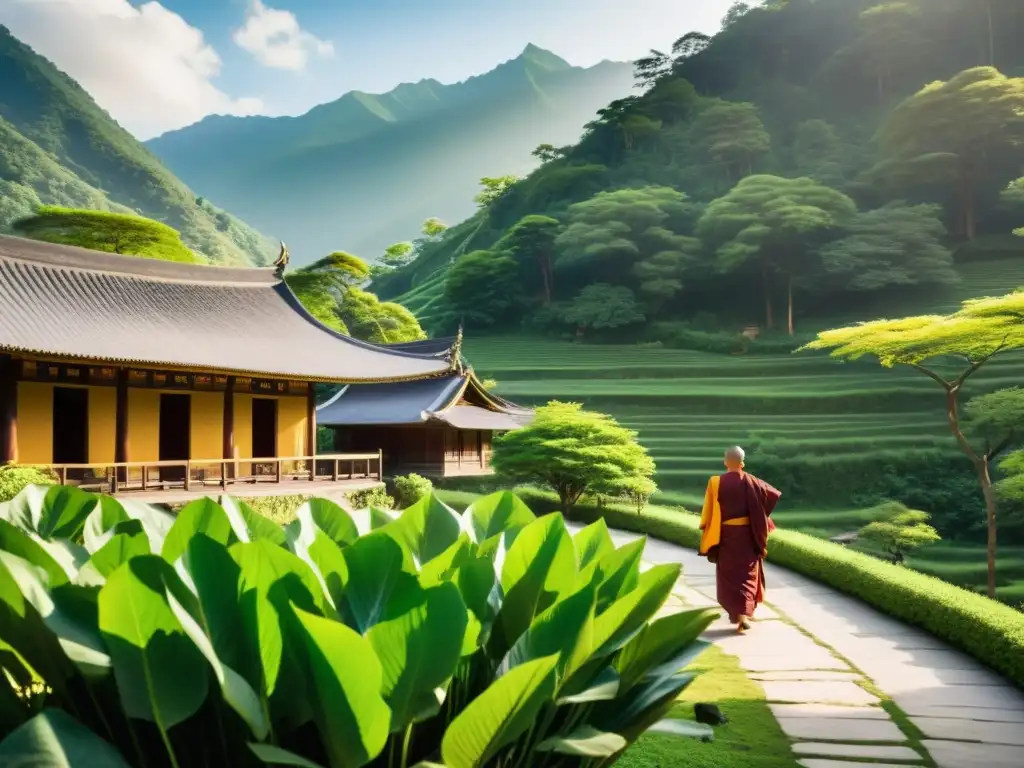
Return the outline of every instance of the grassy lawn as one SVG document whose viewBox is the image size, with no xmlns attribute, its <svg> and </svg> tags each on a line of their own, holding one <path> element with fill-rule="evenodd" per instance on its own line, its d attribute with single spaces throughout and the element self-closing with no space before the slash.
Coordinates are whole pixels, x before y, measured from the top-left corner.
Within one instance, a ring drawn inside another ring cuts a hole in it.
<svg viewBox="0 0 1024 768">
<path fill-rule="evenodd" d="M 702 673 L 683 694 L 672 716 L 693 720 L 693 704 L 704 702 L 717 704 L 731 723 L 715 728 L 715 741 L 708 743 L 657 734 L 644 735 L 615 765 L 625 768 L 667 768 L 675 766 L 718 768 L 791 768 L 798 765 L 790 750 L 790 743 L 771 714 L 760 687 L 746 677 L 734 657 L 728 656 L 715 646 L 703 653 L 692 668 Z"/>
</svg>

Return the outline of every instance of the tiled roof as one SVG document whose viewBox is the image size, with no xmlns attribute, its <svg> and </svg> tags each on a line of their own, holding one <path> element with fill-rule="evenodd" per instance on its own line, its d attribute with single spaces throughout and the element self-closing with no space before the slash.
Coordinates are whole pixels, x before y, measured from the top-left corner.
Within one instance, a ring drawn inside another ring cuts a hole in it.
<svg viewBox="0 0 1024 768">
<path fill-rule="evenodd" d="M 435 357 L 442 356 L 448 353 L 456 341 L 456 337 L 438 337 L 440 338 L 391 343 L 383 346 L 390 349 L 428 357 Z"/>
<path fill-rule="evenodd" d="M 501 431 L 513 430 L 530 422 L 533 412 L 505 401 L 494 401 L 495 408 L 491 409 L 459 401 L 463 394 L 472 387 L 489 399 L 471 372 L 467 372 L 433 380 L 371 385 L 349 385 L 317 409 L 317 424 L 324 426 L 420 425 L 430 420 L 441 421 L 459 429 L 479 429 Z"/>
<path fill-rule="evenodd" d="M 309 315 L 273 269 L 200 266 L 111 254 L 0 235 L 0 351 L 46 357 L 339 382 L 374 382 L 405 381 L 443 375 L 450 369 L 444 360 L 361 342 L 327 328 Z"/>
</svg>

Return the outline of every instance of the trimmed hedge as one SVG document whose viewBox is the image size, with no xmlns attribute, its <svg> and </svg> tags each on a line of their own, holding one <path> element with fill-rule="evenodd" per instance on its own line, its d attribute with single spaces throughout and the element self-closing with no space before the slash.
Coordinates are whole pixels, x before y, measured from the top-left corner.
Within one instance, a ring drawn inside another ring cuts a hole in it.
<svg viewBox="0 0 1024 768">
<path fill-rule="evenodd" d="M 769 540 L 768 561 L 809 577 L 841 592 L 855 597 L 891 616 L 922 629 L 960 649 L 1004 676 L 1018 687 L 1024 689 L 1024 613 L 978 594 L 908 568 L 894 565 L 830 542 L 792 531 L 776 530 Z M 603 515 L 609 527 L 641 533 L 695 550 L 699 541 L 698 516 L 652 507 L 641 516 L 616 508 L 581 507 L 574 510 L 571 518 L 588 523 Z"/>
</svg>

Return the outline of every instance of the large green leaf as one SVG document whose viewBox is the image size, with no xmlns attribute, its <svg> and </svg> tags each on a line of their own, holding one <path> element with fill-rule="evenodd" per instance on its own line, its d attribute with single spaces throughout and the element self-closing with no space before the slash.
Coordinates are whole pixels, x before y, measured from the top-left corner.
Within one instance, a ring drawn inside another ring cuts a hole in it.
<svg viewBox="0 0 1024 768">
<path fill-rule="evenodd" d="M 580 531 L 572 538 L 577 555 L 580 570 L 583 570 L 593 562 L 597 562 L 616 550 L 604 518 L 599 519 Z"/>
<path fill-rule="evenodd" d="M 72 486 L 51 486 L 31 485 L 26 487 L 7 504 L 0 508 L 0 515 L 24 532 L 34 534 L 45 540 L 58 538 L 73 539 L 80 533 L 85 522 L 94 505 L 95 496 Z"/>
<path fill-rule="evenodd" d="M 519 638 L 499 665 L 497 674 L 502 675 L 526 662 L 555 655 L 560 659 L 557 668 L 559 678 L 570 675 L 584 663 L 592 650 L 596 586 L 587 584 L 576 592 L 557 602 L 542 613 L 532 622 L 528 630 Z"/>
<path fill-rule="evenodd" d="M 210 640 L 198 622 L 178 600 L 171 589 L 166 589 L 165 596 L 172 611 L 186 633 L 209 663 L 220 686 L 224 700 L 239 714 L 249 727 L 253 735 L 258 739 L 264 739 L 269 732 L 270 727 L 263 701 L 249 683 L 236 671 L 223 663 L 216 653 Z"/>
<path fill-rule="evenodd" d="M 691 721 L 672 719 L 660 720 L 648 728 L 646 732 L 651 733 L 658 733 L 697 739 L 706 742 L 714 741 L 714 733 L 711 726 Z"/>
<path fill-rule="evenodd" d="M 343 601 L 345 588 L 349 580 L 348 566 L 338 544 L 310 521 L 308 517 L 289 531 L 289 548 L 300 558 L 308 564 L 320 583 L 321 588 L 326 599 L 336 614 L 337 605 Z"/>
<path fill-rule="evenodd" d="M 582 725 L 567 735 L 548 738 L 534 748 L 539 752 L 551 752 L 582 757 L 598 758 L 609 757 L 623 750 L 627 745 L 626 739 L 617 734 L 598 730 L 588 725 Z"/>
<path fill-rule="evenodd" d="M 316 576 L 302 559 L 263 538 L 253 542 L 235 544 L 229 550 L 240 571 L 239 591 L 242 619 L 248 651 L 257 653 L 257 659 L 250 659 L 246 666 L 251 672 L 254 664 L 261 679 L 254 683 L 252 677 L 245 675 L 257 690 L 273 696 L 279 683 L 301 689 L 301 677 L 294 667 L 295 660 L 286 653 L 280 618 L 291 600 L 307 610 L 323 612 L 325 598 Z M 298 706 L 294 690 L 286 687 L 281 707 Z"/>
<path fill-rule="evenodd" d="M 160 554 L 166 561 L 173 563 L 184 554 L 191 539 L 199 533 L 225 545 L 231 544 L 232 526 L 225 509 L 207 496 L 187 504 L 178 512 L 175 521 L 164 540 Z"/>
<path fill-rule="evenodd" d="M 433 586 L 451 578 L 457 570 L 473 556 L 473 546 L 468 534 L 463 533 L 449 548 L 426 564 L 420 570 L 418 576 L 421 585 L 425 587 Z"/>
<path fill-rule="evenodd" d="M 151 721 L 164 731 L 190 717 L 198 711 L 208 692 L 206 661 L 185 632 L 169 605 L 165 593 L 167 583 L 177 579 L 172 567 L 157 555 L 134 557 L 111 574 L 99 595 L 99 626 L 113 662 L 115 675 L 125 713 L 130 717 Z"/>
<path fill-rule="evenodd" d="M 505 555 L 501 568 L 501 586 L 504 592 L 504 598 L 496 622 L 496 630 L 491 637 L 491 652 L 497 656 L 503 656 L 528 627 L 536 616 L 573 588 L 576 575 L 576 557 L 572 541 L 560 514 L 555 513 L 540 518 L 523 529 Z"/>
<path fill-rule="evenodd" d="M 415 580 L 408 580 L 390 599 L 383 619 L 369 630 L 367 636 L 383 668 L 383 695 L 392 712 L 391 731 L 402 730 L 438 701 L 434 691 L 453 675 L 462 653 L 468 618 L 467 609 L 455 584 L 447 583 L 424 590 Z"/>
<path fill-rule="evenodd" d="M 0 744 L 0 765 L 11 768 L 129 768 L 129 764 L 115 748 L 61 710 L 46 709 L 9 734 Z"/>
<path fill-rule="evenodd" d="M 597 609 L 599 613 L 620 597 L 635 589 L 639 580 L 640 566 L 646 539 L 640 538 L 605 555 L 598 562 L 597 571 L 601 580 Z"/>
<path fill-rule="evenodd" d="M 345 510 L 337 504 L 327 499 L 319 498 L 313 498 L 302 504 L 296 512 L 296 519 L 304 526 L 314 526 L 327 535 L 329 539 L 340 547 L 353 543 L 359 536 L 359 531 L 355 523 Z"/>
<path fill-rule="evenodd" d="M 459 516 L 453 509 L 439 500 L 434 494 L 429 494 L 405 509 L 394 525 L 401 533 L 401 540 L 417 559 L 420 565 L 427 563 L 444 552 L 458 540 L 462 532 Z"/>
<path fill-rule="evenodd" d="M 267 518 L 259 514 L 244 502 L 229 495 L 221 495 L 218 500 L 219 504 L 225 512 L 236 537 L 240 542 L 247 543 L 262 540 L 267 540 L 279 546 L 284 546 L 286 542 L 286 536 L 283 528 Z"/>
<path fill-rule="evenodd" d="M 542 708 L 552 700 L 555 687 L 555 668 L 558 662 L 558 655 L 521 664 L 493 683 L 458 715 L 446 730 L 442 744 L 442 755 L 445 764 L 451 768 L 482 768 L 503 748 L 525 733 L 541 712 Z"/>
<path fill-rule="evenodd" d="M 319 617 L 295 607 L 294 611 L 303 645 L 303 660 L 311 686 L 308 692 L 318 730 L 331 765 L 335 768 L 359 768 L 372 760 L 383 750 L 389 733 L 390 711 L 381 694 L 383 679 L 382 667 L 369 641 L 342 623 Z"/>
<path fill-rule="evenodd" d="M 396 589 L 416 580 L 414 576 L 402 570 L 403 552 L 401 545 L 387 534 L 378 531 L 362 537 L 342 551 L 349 573 L 349 581 L 337 609 L 344 622 L 361 634 L 365 634 L 370 628 L 383 619 L 388 602 Z"/>
<path fill-rule="evenodd" d="M 94 552 L 80 572 L 78 579 L 79 583 L 100 585 L 115 570 L 133 557 L 151 554 L 148 540 L 143 531 L 133 534 L 117 534 L 110 538 L 104 545 Z"/>
<path fill-rule="evenodd" d="M 357 528 L 359 536 L 364 536 L 372 532 L 389 525 L 395 521 L 397 515 L 390 511 L 381 509 L 374 507 L 370 507 L 353 511 L 350 516 Z"/>
<path fill-rule="evenodd" d="M 481 543 L 500 534 L 515 532 L 536 520 L 536 516 L 519 497 L 508 491 L 500 491 L 476 500 L 464 513 L 464 517 L 468 519 L 469 528 L 473 533 L 475 543 Z M 506 543 L 511 545 L 514 535 Z"/>
<path fill-rule="evenodd" d="M 132 521 L 122 506 L 112 497 L 104 495 L 95 496 L 94 505 L 84 524 L 82 533 L 85 546 L 90 553 L 94 553 L 104 545 L 115 533 L 114 528 L 120 524 Z M 138 530 L 142 530 L 140 522 Z"/>
<path fill-rule="evenodd" d="M 300 768 L 323 768 L 320 765 L 279 747 L 270 744 L 250 743 L 249 748 L 264 764 L 296 766 Z"/>
<path fill-rule="evenodd" d="M 636 588 L 616 601 L 596 618 L 594 634 L 594 644 L 598 654 L 609 654 L 619 649 L 656 614 L 670 594 L 679 577 L 681 566 L 677 564 L 661 564 L 653 567 L 640 575 Z"/>
<path fill-rule="evenodd" d="M 708 645 L 699 641 L 699 637 L 718 615 L 718 611 L 713 609 L 702 609 L 677 613 L 658 619 L 644 627 L 639 634 L 626 644 L 616 658 L 615 665 L 620 677 L 622 692 L 626 691 L 651 672 L 674 674 L 691 662 Z M 670 670 L 659 670 L 660 666 L 670 661 L 678 666 Z"/>
<path fill-rule="evenodd" d="M 588 719 L 591 725 L 599 729 L 617 732 L 629 741 L 636 739 L 652 725 L 663 718 L 672 708 L 681 692 L 695 679 L 695 674 L 679 673 L 665 677 L 649 680 L 635 686 L 623 696 L 595 705 Z"/>
<path fill-rule="evenodd" d="M 46 571 L 48 583 L 53 587 L 68 582 L 69 577 L 63 566 L 34 538 L 30 534 L 23 531 L 7 520 L 0 520 L 0 550 L 13 554 Z"/>
<path fill-rule="evenodd" d="M 140 523 L 150 543 L 151 552 L 161 552 L 166 537 L 175 522 L 175 517 L 158 507 L 132 499 L 121 498 L 117 499 L 106 497 L 104 504 L 120 506 L 123 512 L 127 517 Z M 109 515 L 116 515 L 116 511 L 109 511 Z"/>
</svg>

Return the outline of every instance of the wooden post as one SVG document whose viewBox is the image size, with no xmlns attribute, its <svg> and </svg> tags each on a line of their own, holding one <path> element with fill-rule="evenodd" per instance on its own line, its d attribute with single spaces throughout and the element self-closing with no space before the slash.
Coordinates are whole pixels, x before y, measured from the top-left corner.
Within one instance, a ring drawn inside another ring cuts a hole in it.
<svg viewBox="0 0 1024 768">
<path fill-rule="evenodd" d="M 223 465 L 222 476 L 222 487 L 226 487 L 227 474 L 230 470 L 235 476 L 234 454 L 235 450 L 234 439 L 234 399 L 235 377 L 229 375 L 224 395 L 223 418 L 223 435 L 222 456 L 228 461 Z"/>
<path fill-rule="evenodd" d="M 0 355 L 0 465 L 17 461 L 18 457 L 17 420 L 17 376 L 19 363 L 9 355 Z"/>
<path fill-rule="evenodd" d="M 383 454 L 382 449 L 378 449 L 378 467 L 377 478 L 379 482 L 383 482 Z"/>
<path fill-rule="evenodd" d="M 129 461 L 130 450 L 128 424 L 128 369 L 122 367 L 117 370 L 115 416 L 115 464 L 123 464 Z M 115 467 L 114 473 L 119 482 L 128 483 L 128 467 Z"/>
<path fill-rule="evenodd" d="M 314 481 L 316 477 L 317 428 L 316 415 L 316 402 L 315 385 L 312 382 L 308 383 L 307 402 L 307 415 L 306 446 L 306 454 L 310 459 L 310 465 L 309 469 L 310 477 L 310 481 Z"/>
</svg>

